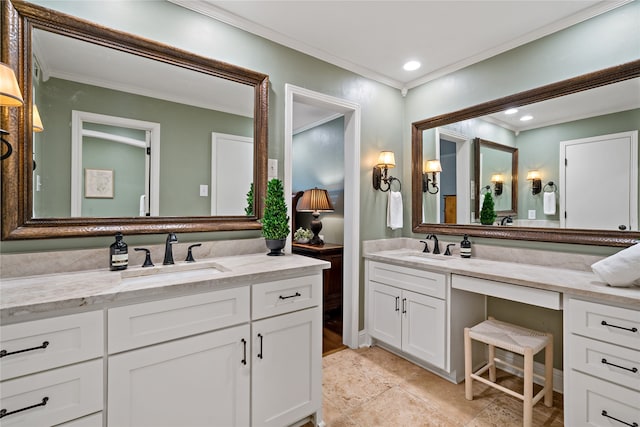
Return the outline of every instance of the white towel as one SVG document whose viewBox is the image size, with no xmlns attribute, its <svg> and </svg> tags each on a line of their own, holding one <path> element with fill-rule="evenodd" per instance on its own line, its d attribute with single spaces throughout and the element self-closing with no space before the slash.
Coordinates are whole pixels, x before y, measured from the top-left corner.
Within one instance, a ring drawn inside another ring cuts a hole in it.
<svg viewBox="0 0 640 427">
<path fill-rule="evenodd" d="M 544 192 L 543 201 L 543 211 L 545 215 L 554 215 L 556 212 L 556 193 L 554 192 Z"/>
<path fill-rule="evenodd" d="M 605 282 L 612 286 L 621 286 L 640 285 L 640 242 L 615 254 L 597 262 L 591 266 L 593 271 Z"/>
<path fill-rule="evenodd" d="M 393 230 L 403 228 L 403 210 L 402 197 L 400 192 L 389 191 L 388 194 L 387 219 L 387 226 Z"/>
<path fill-rule="evenodd" d="M 146 210 L 145 195 L 141 195 L 140 197 L 139 204 L 139 216 L 146 216 Z"/>
</svg>

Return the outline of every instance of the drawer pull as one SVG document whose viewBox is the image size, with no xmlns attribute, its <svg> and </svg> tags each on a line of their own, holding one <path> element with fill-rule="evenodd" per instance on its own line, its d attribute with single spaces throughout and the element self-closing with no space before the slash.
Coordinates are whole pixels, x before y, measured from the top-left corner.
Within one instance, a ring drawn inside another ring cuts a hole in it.
<svg viewBox="0 0 640 427">
<path fill-rule="evenodd" d="M 257 356 L 259 359 L 263 359 L 263 336 L 262 334 L 258 334 L 258 337 L 260 341 L 260 348 L 259 352 Z"/>
<path fill-rule="evenodd" d="M 243 358 L 241 361 L 242 364 L 245 365 L 247 364 L 246 354 L 247 346 L 247 341 L 243 338 L 241 341 L 243 345 Z"/>
<path fill-rule="evenodd" d="M 45 349 L 48 347 L 49 343 L 48 341 L 43 341 L 42 345 L 30 348 L 9 352 L 6 350 L 1 350 L 0 353 L 0 358 L 3 357 L 15 354 L 41 349 Z"/>
<path fill-rule="evenodd" d="M 48 397 L 44 397 L 40 403 L 36 404 L 26 407 L 12 411 L 7 411 L 7 409 L 1 409 L 0 412 L 0 418 L 21 412 L 38 407 L 46 405 L 49 399 Z"/>
<path fill-rule="evenodd" d="M 605 417 L 613 420 L 630 427 L 638 427 L 638 423 L 635 422 L 629 423 L 626 422 L 616 418 L 609 415 L 608 414 L 606 410 L 602 410 L 601 415 Z"/>
<path fill-rule="evenodd" d="M 629 328 L 610 324 L 603 320 L 601 323 L 601 325 L 605 326 L 609 326 L 615 328 L 626 330 L 634 333 L 638 331 L 639 330 L 635 327 Z"/>
<path fill-rule="evenodd" d="M 298 292 L 297 291 L 294 295 L 286 296 L 279 295 L 279 299 L 284 300 L 291 298 L 298 297 L 302 295 Z"/>
<path fill-rule="evenodd" d="M 619 365 L 608 362 L 605 358 L 602 358 L 601 363 L 619 368 L 625 370 L 635 373 L 639 372 L 638 371 L 638 368 L 635 367 L 631 368 L 624 367 Z"/>
</svg>

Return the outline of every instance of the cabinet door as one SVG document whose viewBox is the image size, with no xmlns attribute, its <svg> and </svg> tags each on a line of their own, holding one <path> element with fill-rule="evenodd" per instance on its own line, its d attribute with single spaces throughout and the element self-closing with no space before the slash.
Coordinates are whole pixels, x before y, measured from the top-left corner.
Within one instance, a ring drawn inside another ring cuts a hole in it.
<svg viewBox="0 0 640 427">
<path fill-rule="evenodd" d="M 445 301 L 409 291 L 402 291 L 402 350 L 440 368 L 445 369 Z"/>
<path fill-rule="evenodd" d="M 400 307 L 401 303 L 401 291 L 397 288 L 374 282 L 369 282 L 369 305 L 369 332 L 372 337 L 396 347 L 401 348 L 401 332 L 402 320 Z"/>
<path fill-rule="evenodd" d="M 252 361 L 252 426 L 267 426 L 280 427 L 291 424 L 321 409 L 321 378 L 322 330 L 320 309 L 317 307 L 262 320 L 252 323 L 253 350 Z"/>
<path fill-rule="evenodd" d="M 108 390 L 108 425 L 116 427 L 135 426 L 171 427 L 180 426 L 249 426 L 250 390 L 249 335 L 249 324 L 231 328 L 127 352 L 109 357 Z"/>
</svg>

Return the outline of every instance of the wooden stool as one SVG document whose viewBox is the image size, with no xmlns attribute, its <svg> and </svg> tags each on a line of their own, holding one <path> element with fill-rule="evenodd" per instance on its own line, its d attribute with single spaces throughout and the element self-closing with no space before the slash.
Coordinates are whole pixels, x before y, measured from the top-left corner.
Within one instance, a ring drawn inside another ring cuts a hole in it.
<svg viewBox="0 0 640 427">
<path fill-rule="evenodd" d="M 471 328 L 464 328 L 465 366 L 465 396 L 467 400 L 473 400 L 472 381 L 477 380 L 517 398 L 523 401 L 523 425 L 527 427 L 531 426 L 533 406 L 544 396 L 544 404 L 548 407 L 552 407 L 553 383 L 553 335 L 524 328 L 490 318 Z M 496 383 L 496 362 L 510 366 L 524 373 L 524 393 L 520 394 Z M 476 372 L 472 372 L 472 339 L 488 345 L 489 357 L 488 364 Z M 511 365 L 495 357 L 495 347 L 519 354 L 524 356 L 524 368 Z M 545 348 L 545 373 L 544 377 L 533 373 L 533 356 Z M 544 379 L 544 387 L 539 393 L 533 396 L 533 376 Z M 489 380 L 479 376 L 489 370 Z"/>
</svg>

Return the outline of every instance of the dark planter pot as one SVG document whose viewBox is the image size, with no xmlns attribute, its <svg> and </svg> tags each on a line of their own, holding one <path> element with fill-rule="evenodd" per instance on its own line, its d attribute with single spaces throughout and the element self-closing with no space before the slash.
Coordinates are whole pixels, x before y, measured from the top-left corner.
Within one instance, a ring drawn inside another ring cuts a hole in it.
<svg viewBox="0 0 640 427">
<path fill-rule="evenodd" d="M 271 256 L 280 256 L 285 254 L 282 251 L 286 244 L 286 239 L 276 239 L 278 240 L 265 239 L 266 245 L 269 250 L 270 248 L 270 252 L 266 255 Z"/>
</svg>

